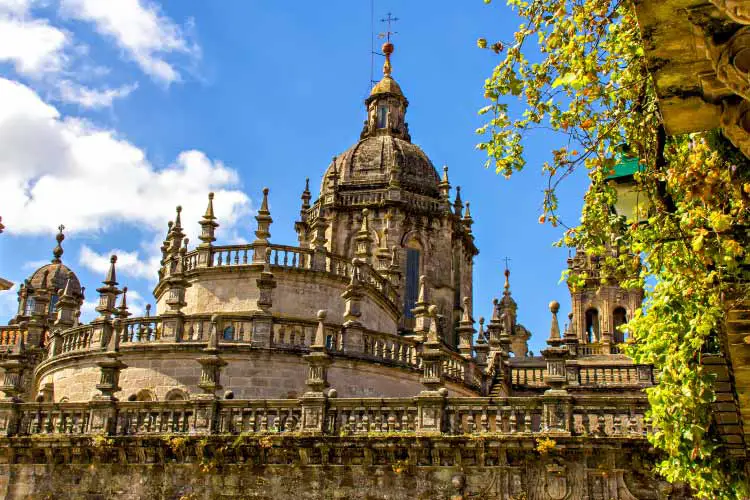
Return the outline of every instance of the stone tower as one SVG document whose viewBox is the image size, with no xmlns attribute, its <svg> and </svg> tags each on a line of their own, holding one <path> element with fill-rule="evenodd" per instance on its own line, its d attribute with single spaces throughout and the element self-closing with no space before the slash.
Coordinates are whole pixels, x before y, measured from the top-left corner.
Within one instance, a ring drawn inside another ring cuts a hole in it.
<svg viewBox="0 0 750 500">
<path fill-rule="evenodd" d="M 570 327 L 570 333 L 576 337 L 581 346 L 589 345 L 600 354 L 614 354 L 619 353 L 617 345 L 626 341 L 626 334 L 617 328 L 630 320 L 635 312 L 642 304 L 644 293 L 642 288 L 626 289 L 620 285 L 621 280 L 613 279 L 603 279 L 600 274 L 601 266 L 600 257 L 587 255 L 583 250 L 579 250 L 574 257 L 568 259 L 568 265 L 571 275 L 585 276 L 585 285 L 580 289 L 571 289 L 572 315 Z"/>
<path fill-rule="evenodd" d="M 295 226 L 301 246 L 368 261 L 398 289 L 402 332 L 414 329 L 413 309 L 417 299 L 419 278 L 424 275 L 429 302 L 437 305 L 445 343 L 457 346 L 456 326 L 463 311 L 463 299 L 468 297 L 471 305 L 473 259 L 478 253 L 471 230 L 472 221 L 468 205 L 461 201 L 460 188 L 456 188 L 455 200 L 451 203 L 447 167 L 441 177 L 426 154 L 412 142 L 405 116 L 409 102 L 392 76 L 390 58 L 394 48 L 390 42 L 382 46 L 386 58 L 381 81 L 374 86 L 365 102 L 367 116 L 359 141 L 345 152 L 333 158 L 323 177 L 318 200 L 309 206 L 310 192 L 306 189 L 302 196 L 301 219 Z"/>
</svg>

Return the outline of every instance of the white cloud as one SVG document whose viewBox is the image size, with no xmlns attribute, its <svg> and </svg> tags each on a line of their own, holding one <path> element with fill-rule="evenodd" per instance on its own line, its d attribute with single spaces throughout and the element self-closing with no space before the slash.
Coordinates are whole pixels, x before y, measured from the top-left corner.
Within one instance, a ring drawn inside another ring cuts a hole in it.
<svg viewBox="0 0 750 500">
<path fill-rule="evenodd" d="M 215 210 L 225 234 L 230 234 L 238 218 L 249 211 L 249 198 L 235 187 L 239 183 L 236 171 L 196 150 L 183 151 L 169 167 L 157 169 L 147 159 L 143 151 L 120 137 L 112 130 L 97 129 L 86 121 L 69 117 L 63 118 L 55 108 L 46 103 L 31 89 L 20 83 L 0 78 L 0 167 L 0 190 L 3 194 L 3 221 L 9 233 L 32 234 L 49 234 L 57 224 L 64 223 L 71 232 L 89 232 L 102 230 L 117 222 L 128 223 L 163 236 L 167 220 L 174 216 L 175 205 L 183 205 L 183 225 L 193 242 L 198 228 L 197 222 L 205 208 L 207 191 L 216 191 Z"/>
<path fill-rule="evenodd" d="M 113 38 L 120 48 L 124 50 L 130 58 L 136 62 L 145 73 L 158 80 L 167 84 L 180 80 L 180 75 L 172 63 L 166 60 L 167 55 L 180 54 L 193 58 L 199 57 L 200 51 L 197 45 L 188 40 L 185 30 L 168 17 L 161 13 L 158 5 L 148 0 L 61 0 L 62 12 L 70 17 L 92 23 L 100 34 Z"/>
<path fill-rule="evenodd" d="M 0 324 L 6 324 L 9 319 L 16 315 L 18 311 L 18 298 L 17 294 L 19 289 L 19 284 L 17 283 L 8 290 L 0 291 Z"/>
<path fill-rule="evenodd" d="M 84 245 L 80 249 L 79 264 L 103 277 L 109 269 L 111 255 L 117 255 L 116 269 L 118 276 L 130 276 L 138 278 L 151 279 L 155 280 L 157 277 L 157 272 L 159 265 L 159 257 L 155 255 L 150 257 L 142 258 L 138 251 L 126 251 L 119 249 L 113 249 L 108 252 L 102 253 L 97 253 L 88 246 Z"/>
<path fill-rule="evenodd" d="M 61 80 L 58 85 L 61 100 L 65 102 L 76 104 L 84 108 L 91 109 L 96 109 L 110 107 L 115 99 L 120 99 L 126 97 L 139 87 L 137 84 L 125 85 L 118 88 L 110 89 L 93 89 L 76 83 L 69 80 Z"/>
<path fill-rule="evenodd" d="M 69 36 L 63 31 L 50 25 L 46 19 L 33 19 L 29 17 L 29 10 L 30 2 L 19 0 L 0 0 L 0 62 L 11 62 L 18 73 L 34 77 L 38 77 L 46 73 L 56 72 L 62 69 L 67 59 L 65 49 L 70 43 Z"/>
</svg>

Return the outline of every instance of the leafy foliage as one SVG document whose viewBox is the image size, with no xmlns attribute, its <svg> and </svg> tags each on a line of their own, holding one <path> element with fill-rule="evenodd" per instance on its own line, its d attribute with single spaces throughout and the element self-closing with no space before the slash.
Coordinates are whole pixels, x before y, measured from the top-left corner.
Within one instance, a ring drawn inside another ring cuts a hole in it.
<svg viewBox="0 0 750 500">
<path fill-rule="evenodd" d="M 578 248 L 601 258 L 603 280 L 619 280 L 624 287 L 648 287 L 644 309 L 625 326 L 631 337 L 627 352 L 639 363 L 653 363 L 659 372 L 658 385 L 648 390 L 654 432 L 648 439 L 666 455 L 656 468 L 668 481 L 687 481 L 699 498 L 740 499 L 749 493 L 741 469 L 725 456 L 709 413 L 715 397 L 713 379 L 701 363 L 704 356 L 719 350 L 718 337 L 728 310 L 739 300 L 747 299 L 738 283 L 747 282 L 750 175 L 748 160 L 717 131 L 668 138 L 662 125 L 652 79 L 648 71 L 632 0 L 507 0 L 523 21 L 511 40 L 492 43 L 480 38 L 477 46 L 498 53 L 501 59 L 484 85 L 489 104 L 478 112 L 488 120 L 477 132 L 484 137 L 478 148 L 488 153 L 487 165 L 508 178 L 525 167 L 523 137 L 532 130 L 544 127 L 568 138 L 568 145 L 552 150 L 550 159 L 542 168 L 548 180 L 540 223 L 563 224 L 557 214 L 556 186 L 576 169 L 586 168 L 590 181 L 579 226 L 567 228 L 559 244 Z M 607 180 L 617 161 L 616 147 L 627 143 L 630 154 L 640 159 L 640 172 L 635 174 L 639 192 L 652 204 L 647 223 L 624 220 L 611 210 L 618 196 L 612 182 Z M 524 111 L 518 116 L 510 117 L 508 97 L 520 99 Z M 581 286 L 582 276 L 567 276 L 570 287 Z"/>
</svg>

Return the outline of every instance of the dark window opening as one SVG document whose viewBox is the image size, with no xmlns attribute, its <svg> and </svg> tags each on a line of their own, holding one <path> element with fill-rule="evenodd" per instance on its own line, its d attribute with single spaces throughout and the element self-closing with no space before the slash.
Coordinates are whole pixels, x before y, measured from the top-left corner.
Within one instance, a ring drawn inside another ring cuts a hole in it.
<svg viewBox="0 0 750 500">
<path fill-rule="evenodd" d="M 379 105 L 377 112 L 377 128 L 381 129 L 386 128 L 387 108 L 385 105 Z"/>
<path fill-rule="evenodd" d="M 412 310 L 415 306 L 418 297 L 419 289 L 419 275 L 420 251 L 416 249 L 406 249 L 406 287 L 404 297 L 404 309 L 406 318 L 414 318 Z"/>
<path fill-rule="evenodd" d="M 223 339 L 226 340 L 230 340 L 228 341 L 234 340 L 234 330 L 233 326 L 229 326 L 224 329 L 223 334 Z"/>
<path fill-rule="evenodd" d="M 625 342 L 626 338 L 626 332 L 622 331 L 619 327 L 627 322 L 627 314 L 625 309 L 621 307 L 617 307 L 613 312 L 613 327 L 614 331 L 613 334 L 614 342 L 618 344 Z"/>
</svg>

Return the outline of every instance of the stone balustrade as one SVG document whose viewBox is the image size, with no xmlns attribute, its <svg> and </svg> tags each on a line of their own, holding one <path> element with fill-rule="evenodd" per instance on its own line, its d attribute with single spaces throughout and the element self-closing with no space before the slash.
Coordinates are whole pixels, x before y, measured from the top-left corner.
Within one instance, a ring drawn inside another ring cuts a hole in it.
<svg viewBox="0 0 750 500">
<path fill-rule="evenodd" d="M 56 353 L 49 353 L 49 356 L 78 352 L 88 351 L 92 349 L 92 341 L 94 330 L 92 325 L 81 325 L 76 327 L 64 330 L 60 334 L 59 351 Z"/>
<path fill-rule="evenodd" d="M 14 346 L 18 344 L 20 335 L 23 335 L 25 341 L 27 333 L 26 331 L 22 331 L 21 327 L 17 325 L 12 325 L 10 326 L 4 326 L 0 327 L 0 352 L 11 350 Z"/>
<path fill-rule="evenodd" d="M 144 402 L 24 403 L 0 402 L 0 436 L 75 435 L 143 436 L 152 434 L 219 435 L 302 433 L 303 418 L 323 423 L 313 434 L 344 435 L 370 435 L 380 433 L 438 433 L 446 435 L 484 434 L 529 437 L 551 434 L 558 436 L 614 437 L 642 439 L 652 430 L 645 418 L 647 402 L 645 397 L 610 396 L 574 396 L 567 400 L 526 397 L 489 398 L 464 397 L 450 398 L 417 396 L 410 398 L 324 398 L 311 404 L 307 399 L 245 400 L 196 400 Z M 556 425 L 551 425 L 544 415 L 555 413 Z"/>
</svg>

